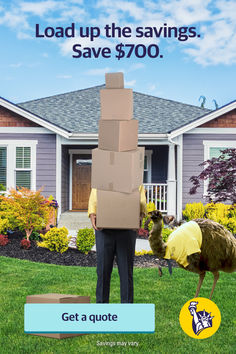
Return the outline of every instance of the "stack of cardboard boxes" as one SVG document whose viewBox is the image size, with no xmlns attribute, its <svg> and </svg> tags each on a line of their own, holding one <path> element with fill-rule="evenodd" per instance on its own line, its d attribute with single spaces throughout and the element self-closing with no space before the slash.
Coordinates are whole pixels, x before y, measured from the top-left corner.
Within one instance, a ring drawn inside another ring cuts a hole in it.
<svg viewBox="0 0 236 354">
<path fill-rule="evenodd" d="M 144 153 L 144 148 L 137 147 L 138 139 L 138 121 L 133 119 L 133 93 L 132 89 L 124 89 L 124 82 L 123 73 L 111 73 L 106 75 L 106 88 L 100 90 L 101 108 L 101 119 L 99 122 L 99 139 L 98 148 L 92 150 L 92 188 L 97 188 L 97 227 L 104 228 L 131 229 L 139 228 L 140 204 L 140 198 L 139 187 L 142 183 L 143 177 Z"/>
</svg>

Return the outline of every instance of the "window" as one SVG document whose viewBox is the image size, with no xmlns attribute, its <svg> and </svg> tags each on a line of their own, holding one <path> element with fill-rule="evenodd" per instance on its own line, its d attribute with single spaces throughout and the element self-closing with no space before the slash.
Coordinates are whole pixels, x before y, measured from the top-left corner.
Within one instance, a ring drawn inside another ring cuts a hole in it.
<svg viewBox="0 0 236 354">
<path fill-rule="evenodd" d="M 10 188 L 17 188 L 24 187 L 28 188 L 32 190 L 36 190 L 36 152 L 37 140 L 0 140 L 0 193 L 3 186 L 7 191 Z"/>
<path fill-rule="evenodd" d="M 151 183 L 151 172 L 152 174 L 151 167 L 151 160 L 152 150 L 145 150 L 144 163 L 144 168 L 143 183 Z"/>
<path fill-rule="evenodd" d="M 220 156 L 221 155 L 221 151 L 226 149 L 229 148 L 236 148 L 236 141 L 203 141 L 204 149 L 204 161 L 205 161 L 214 157 L 216 158 Z M 204 181 L 204 195 L 208 194 L 207 193 L 208 181 Z"/>
<path fill-rule="evenodd" d="M 25 187 L 29 189 L 31 189 L 31 147 L 18 147 L 17 145 L 16 150 L 16 161 L 15 178 L 15 182 L 16 188 Z"/>
<path fill-rule="evenodd" d="M 0 192 L 6 190 L 7 184 L 7 148 L 5 147 L 0 147 Z"/>
</svg>

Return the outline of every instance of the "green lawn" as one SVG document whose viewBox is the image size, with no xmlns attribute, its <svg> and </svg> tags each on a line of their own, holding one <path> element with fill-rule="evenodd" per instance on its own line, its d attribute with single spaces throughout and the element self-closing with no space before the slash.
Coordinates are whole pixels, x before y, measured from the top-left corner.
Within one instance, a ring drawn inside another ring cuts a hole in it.
<svg viewBox="0 0 236 354">
<path fill-rule="evenodd" d="M 155 334 L 93 334 L 61 340 L 33 336 L 24 334 L 23 307 L 27 295 L 33 294 L 55 292 L 71 294 L 91 295 L 91 302 L 95 302 L 96 268 L 72 267 L 58 266 L 19 260 L 4 257 L 0 257 L 0 299 L 1 303 L 0 310 L 0 353 L 48 353 L 91 353 L 95 352 L 102 353 L 112 352 L 169 353 L 236 353 L 236 318 L 235 301 L 236 273 L 232 274 L 222 273 L 216 288 L 213 299 L 221 310 L 222 321 L 219 330 L 211 338 L 200 340 L 190 338 L 182 331 L 178 320 L 179 312 L 184 303 L 193 297 L 199 276 L 180 269 L 174 269 L 172 277 L 169 276 L 167 269 L 163 270 L 164 274 L 162 278 L 158 277 L 157 269 L 141 269 L 135 268 L 134 274 L 135 296 L 135 303 L 156 303 L 156 329 Z M 116 268 L 113 272 L 111 288 L 111 303 L 119 303 L 119 280 Z M 119 346 L 110 347 L 98 346 L 96 342 L 138 342 L 138 347 L 129 347 L 123 348 Z M 208 274 L 203 284 L 200 296 L 209 297 L 213 276 Z"/>
</svg>

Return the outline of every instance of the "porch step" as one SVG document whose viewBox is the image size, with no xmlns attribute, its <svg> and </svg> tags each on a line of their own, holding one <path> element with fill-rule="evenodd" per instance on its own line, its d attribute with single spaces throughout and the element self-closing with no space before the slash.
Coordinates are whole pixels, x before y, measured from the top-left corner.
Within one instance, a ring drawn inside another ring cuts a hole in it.
<svg viewBox="0 0 236 354">
<path fill-rule="evenodd" d="M 64 226 L 69 230 L 78 230 L 85 227 L 92 228 L 91 223 L 89 218 L 87 212 L 68 212 L 70 211 L 62 213 L 58 224 L 58 227 L 62 227 Z"/>
</svg>

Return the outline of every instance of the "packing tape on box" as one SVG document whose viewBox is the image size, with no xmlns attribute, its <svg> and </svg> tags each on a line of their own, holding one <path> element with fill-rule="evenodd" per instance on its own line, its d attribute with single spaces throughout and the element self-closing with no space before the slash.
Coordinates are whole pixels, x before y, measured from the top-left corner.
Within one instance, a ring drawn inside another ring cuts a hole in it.
<svg viewBox="0 0 236 354">
<path fill-rule="evenodd" d="M 110 164 L 113 165 L 114 163 L 115 157 L 115 153 L 114 152 L 110 152 Z"/>
</svg>

